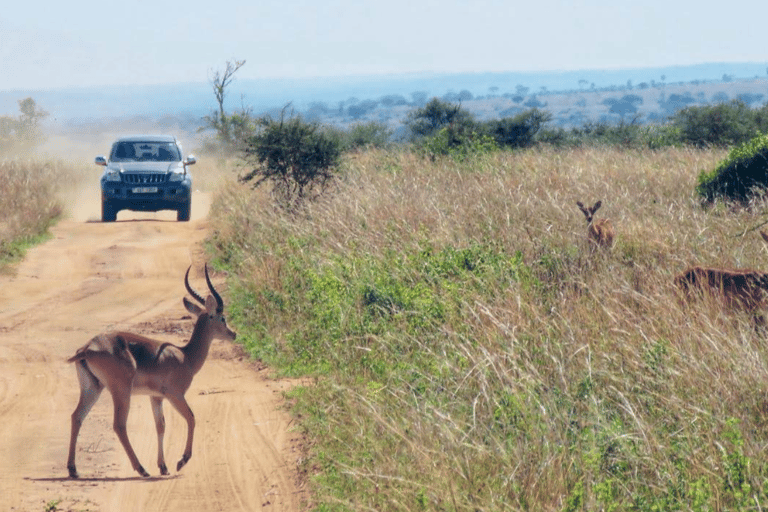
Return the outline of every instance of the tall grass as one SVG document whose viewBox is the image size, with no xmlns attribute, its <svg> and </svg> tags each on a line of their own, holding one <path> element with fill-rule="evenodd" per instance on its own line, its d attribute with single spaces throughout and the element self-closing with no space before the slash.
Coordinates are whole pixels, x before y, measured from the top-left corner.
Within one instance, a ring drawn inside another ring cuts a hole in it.
<svg viewBox="0 0 768 512">
<path fill-rule="evenodd" d="M 72 166 L 55 160 L 10 159 L 0 161 L 0 269 L 7 268 L 8 264 L 17 261 L 23 256 L 26 248 L 40 240 L 51 225 L 63 213 L 63 204 L 57 193 L 65 184 L 71 185 L 73 178 Z"/>
<path fill-rule="evenodd" d="M 221 192 L 212 210 L 216 231 L 210 242 L 220 261 L 232 269 L 233 318 L 247 347 L 282 373 L 314 377 L 314 384 L 293 392 L 293 409 L 310 445 L 303 468 L 315 490 L 313 506 L 320 510 L 759 510 L 768 506 L 768 417 L 766 332 L 744 315 L 719 309 L 716 304 L 681 304 L 672 286 L 673 275 L 692 263 L 768 269 L 768 250 L 751 229 L 765 221 L 765 203 L 754 202 L 749 209 L 701 208 L 693 193 L 697 175 L 726 156 L 722 151 L 675 148 L 661 151 L 579 150 L 536 150 L 485 155 L 462 162 L 451 160 L 426 161 L 408 153 L 370 151 L 348 157 L 339 189 L 297 216 L 272 208 L 267 194 L 232 184 Z M 590 251 L 584 218 L 574 202 L 604 200 L 598 216 L 612 217 L 618 236 L 612 251 Z"/>
</svg>

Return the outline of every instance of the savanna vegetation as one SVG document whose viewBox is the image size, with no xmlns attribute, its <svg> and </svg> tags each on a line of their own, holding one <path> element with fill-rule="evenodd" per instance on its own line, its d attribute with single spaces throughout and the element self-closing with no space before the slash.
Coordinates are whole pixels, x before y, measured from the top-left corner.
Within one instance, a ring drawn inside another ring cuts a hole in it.
<svg viewBox="0 0 768 512">
<path fill-rule="evenodd" d="M 0 161 L 0 270 L 6 269 L 8 265 L 17 261 L 25 254 L 27 248 L 37 243 L 46 237 L 49 227 L 61 216 L 64 207 L 62 198 L 58 193 L 72 182 L 75 173 L 72 166 L 61 162 L 30 159 L 9 159 Z"/>
<path fill-rule="evenodd" d="M 29 152 L 38 146 L 45 136 L 40 125 L 49 114 L 38 106 L 33 98 L 29 97 L 18 101 L 19 111 L 18 116 L 0 116 L 0 154 L 4 155 L 13 154 L 21 154 Z"/>
<path fill-rule="evenodd" d="M 343 133 L 288 115 L 279 119 L 211 116 L 222 127 L 231 121 L 246 135 L 233 144 L 241 163 L 217 193 L 210 214 L 209 252 L 217 265 L 229 271 L 228 301 L 231 319 L 245 348 L 280 375 L 302 377 L 307 384 L 290 391 L 290 409 L 306 442 L 300 469 L 312 490 L 310 508 L 318 510 L 639 510 L 762 510 L 768 506 L 768 347 L 765 328 L 744 312 L 724 310 L 716 301 L 682 302 L 672 278 L 690 264 L 768 269 L 768 249 L 756 231 L 768 221 L 765 194 L 750 194 L 735 201 L 726 194 L 704 195 L 702 186 L 734 162 L 756 157 L 763 147 L 752 130 L 738 140 L 700 143 L 688 136 L 684 119 L 661 126 L 587 125 L 577 130 L 547 130 L 547 114 L 535 109 L 491 124 L 477 123 L 455 106 L 438 101 L 412 113 L 410 141 L 393 144 L 383 127 L 367 124 Z M 596 217 L 611 217 L 617 235 L 611 248 L 595 248 L 586 240 L 587 226 L 575 201 L 592 202 L 604 202 Z M 747 122 L 757 123 L 761 110 L 749 110 Z"/>
<path fill-rule="evenodd" d="M 768 361 L 765 334 L 748 315 L 724 310 L 709 302 L 682 304 L 671 282 L 689 264 L 765 268 L 767 249 L 754 229 L 766 221 L 764 200 L 755 198 L 748 205 L 703 207 L 695 190 L 700 170 L 715 168 L 728 151 L 687 147 L 659 150 L 600 147 L 564 149 L 537 147 L 523 150 L 476 153 L 465 158 L 427 157 L 417 151 L 369 150 L 344 155 L 336 189 L 298 211 L 275 207 L 272 195 L 233 182 L 221 191 L 211 215 L 215 230 L 209 244 L 219 264 L 229 269 L 233 319 L 246 347 L 280 374 L 312 378 L 312 383 L 291 393 L 292 409 L 308 443 L 303 469 L 313 488 L 313 506 L 320 510 L 756 510 L 768 504 L 768 461 L 765 456 Z M 617 235 L 613 249 L 595 251 L 587 244 L 585 219 L 574 202 L 604 200 L 597 217 L 612 217 Z"/>
</svg>

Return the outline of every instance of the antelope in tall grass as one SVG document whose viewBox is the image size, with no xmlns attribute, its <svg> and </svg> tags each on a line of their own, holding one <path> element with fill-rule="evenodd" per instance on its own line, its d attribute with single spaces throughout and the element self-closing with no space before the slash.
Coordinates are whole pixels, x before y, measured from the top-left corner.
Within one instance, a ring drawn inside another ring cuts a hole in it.
<svg viewBox="0 0 768 512">
<path fill-rule="evenodd" d="M 223 314 L 224 306 L 223 300 L 211 283 L 206 264 L 205 277 L 210 293 L 205 299 L 190 287 L 188 278 L 191 267 L 185 272 L 184 283 L 187 291 L 202 307 L 183 297 L 184 307 L 197 318 L 190 340 L 185 346 L 179 346 L 126 332 L 114 332 L 97 335 L 82 347 L 67 362 L 75 363 L 80 387 L 80 400 L 71 417 L 71 434 L 67 467 L 71 478 L 78 478 L 75 462 L 77 437 L 84 420 L 104 389 L 108 389 L 113 399 L 114 413 L 113 427 L 135 471 L 144 477 L 150 476 L 139 461 L 128 439 L 126 425 L 132 394 L 149 395 L 155 421 L 158 441 L 157 465 L 162 475 L 168 474 L 163 451 L 165 424 L 162 405 L 166 398 L 187 422 L 187 438 L 185 450 L 176 467 L 178 472 L 191 458 L 195 421 L 193 413 L 184 396 L 194 377 L 201 369 L 206 359 L 213 338 L 232 342 L 237 334 L 228 328 Z"/>
<path fill-rule="evenodd" d="M 755 320 L 762 325 L 764 321 L 763 316 L 756 312 L 765 305 L 768 288 L 768 273 L 750 269 L 729 269 L 713 267 L 694 266 L 686 269 L 674 278 L 675 285 L 683 294 L 686 300 L 692 299 L 694 295 L 708 295 L 720 299 L 726 308 L 737 309 L 755 314 Z M 768 243 L 768 234 L 762 231 L 760 233 L 763 239 Z"/>
<path fill-rule="evenodd" d="M 582 202 L 578 201 L 576 203 L 584 215 L 588 224 L 587 233 L 587 238 L 593 247 L 602 247 L 609 248 L 613 246 L 614 232 L 612 222 L 608 219 L 602 219 L 594 220 L 594 213 L 603 205 L 599 199 L 593 206 L 588 208 L 584 206 Z"/>
</svg>

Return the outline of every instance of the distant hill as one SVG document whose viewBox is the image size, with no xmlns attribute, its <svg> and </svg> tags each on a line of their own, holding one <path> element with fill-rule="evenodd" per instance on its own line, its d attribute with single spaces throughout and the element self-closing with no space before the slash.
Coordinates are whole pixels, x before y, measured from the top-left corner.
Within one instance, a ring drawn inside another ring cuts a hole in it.
<svg viewBox="0 0 768 512">
<path fill-rule="evenodd" d="M 294 111 L 323 122 L 342 126 L 361 121 L 378 121 L 397 128 L 409 111 L 433 96 L 460 103 L 481 119 L 509 116 L 534 106 L 551 111 L 556 125 L 573 126 L 591 120 L 615 121 L 638 117 L 644 122 L 661 120 L 679 108 L 741 97 L 754 105 L 768 101 L 768 63 L 714 63 L 688 66 L 636 69 L 535 72 L 385 75 L 286 80 L 235 80 L 228 91 L 226 108 L 234 110 L 247 105 L 256 114 L 275 112 L 290 102 Z M 215 107 L 214 97 L 209 83 L 179 83 L 165 85 L 90 87 L 44 90 L 0 91 L 0 115 L 18 115 L 18 100 L 32 96 L 40 107 L 51 114 L 48 123 L 52 130 L 75 131 L 104 124 L 116 129 L 139 124 L 161 130 L 182 130 L 192 132 L 202 124 L 201 119 Z"/>
</svg>

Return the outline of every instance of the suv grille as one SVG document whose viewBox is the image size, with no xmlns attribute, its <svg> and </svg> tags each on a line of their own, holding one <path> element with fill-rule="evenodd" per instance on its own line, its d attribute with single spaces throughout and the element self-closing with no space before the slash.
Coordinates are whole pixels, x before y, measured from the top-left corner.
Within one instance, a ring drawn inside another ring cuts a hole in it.
<svg viewBox="0 0 768 512">
<path fill-rule="evenodd" d="M 167 174 L 163 173 L 123 173 L 122 178 L 125 183 L 134 184 L 156 184 L 165 183 L 167 180 Z"/>
</svg>

